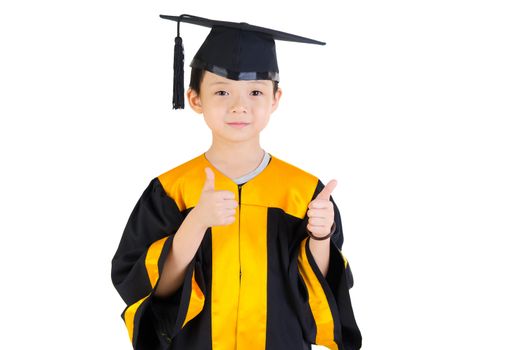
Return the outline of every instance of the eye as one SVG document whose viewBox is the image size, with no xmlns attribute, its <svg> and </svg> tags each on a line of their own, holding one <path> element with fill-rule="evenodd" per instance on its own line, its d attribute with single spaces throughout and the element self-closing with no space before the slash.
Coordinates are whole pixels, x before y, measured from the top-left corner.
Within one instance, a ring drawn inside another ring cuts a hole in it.
<svg viewBox="0 0 529 350">
<path fill-rule="evenodd" d="M 261 91 L 257 90 L 253 90 L 251 94 L 253 95 L 251 96 L 256 96 L 263 95 L 263 93 Z"/>
<path fill-rule="evenodd" d="M 223 90 L 215 92 L 215 95 L 226 96 L 227 94 L 227 92 L 225 91 L 221 91 Z"/>
</svg>

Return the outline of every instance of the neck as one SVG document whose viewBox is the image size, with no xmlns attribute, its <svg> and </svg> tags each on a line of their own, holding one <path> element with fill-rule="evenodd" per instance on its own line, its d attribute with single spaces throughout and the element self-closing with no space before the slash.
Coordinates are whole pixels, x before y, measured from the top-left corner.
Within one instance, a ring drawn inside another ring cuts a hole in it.
<svg viewBox="0 0 529 350">
<path fill-rule="evenodd" d="M 206 153 L 208 160 L 217 164 L 224 164 L 229 165 L 232 167 L 244 166 L 248 164 L 259 164 L 263 158 L 264 154 L 264 151 L 260 145 L 259 138 L 252 138 L 254 139 L 238 142 L 231 142 L 213 136 L 213 140 L 212 144 Z"/>
</svg>

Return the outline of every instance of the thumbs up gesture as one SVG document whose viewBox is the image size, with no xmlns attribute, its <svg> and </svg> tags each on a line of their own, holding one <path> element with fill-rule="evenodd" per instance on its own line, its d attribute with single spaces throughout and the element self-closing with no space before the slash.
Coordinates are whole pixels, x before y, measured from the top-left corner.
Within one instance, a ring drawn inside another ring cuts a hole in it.
<svg viewBox="0 0 529 350">
<path fill-rule="evenodd" d="M 337 180 L 331 180 L 322 190 L 313 201 L 309 202 L 307 215 L 309 218 L 307 228 L 315 237 L 323 237 L 331 232 L 331 228 L 334 222 L 334 209 L 333 204 L 330 200 L 331 193 L 337 185 Z"/>
<path fill-rule="evenodd" d="M 193 210 L 199 221 L 206 227 L 228 225 L 235 221 L 235 209 L 238 205 L 233 192 L 227 190 L 219 191 L 215 191 L 214 186 L 215 181 L 214 172 L 209 167 L 205 167 L 206 178 L 199 201 Z"/>
</svg>

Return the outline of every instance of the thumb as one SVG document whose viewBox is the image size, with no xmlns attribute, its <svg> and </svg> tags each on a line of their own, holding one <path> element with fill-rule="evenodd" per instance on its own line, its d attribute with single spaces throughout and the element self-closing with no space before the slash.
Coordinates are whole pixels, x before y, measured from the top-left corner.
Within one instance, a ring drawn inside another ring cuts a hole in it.
<svg viewBox="0 0 529 350">
<path fill-rule="evenodd" d="M 215 181 L 214 172 L 208 167 L 205 168 L 206 178 L 202 191 L 214 191 L 214 183 Z"/>
<path fill-rule="evenodd" d="M 323 188 L 317 196 L 316 199 L 321 199 L 330 200 L 330 195 L 337 185 L 337 180 L 336 180 L 332 179 L 334 180 L 329 181 L 327 185 Z"/>
</svg>

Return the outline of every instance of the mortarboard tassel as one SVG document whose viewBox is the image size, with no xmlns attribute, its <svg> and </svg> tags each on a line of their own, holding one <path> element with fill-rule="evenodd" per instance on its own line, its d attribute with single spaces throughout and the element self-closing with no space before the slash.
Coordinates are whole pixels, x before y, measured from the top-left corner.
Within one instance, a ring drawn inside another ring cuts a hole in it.
<svg viewBox="0 0 529 350">
<path fill-rule="evenodd" d="M 173 97 L 173 109 L 184 109 L 184 72 L 183 68 L 184 60 L 184 52 L 182 40 L 179 33 L 180 21 L 178 21 L 177 37 L 175 38 L 174 57 Z"/>
</svg>

